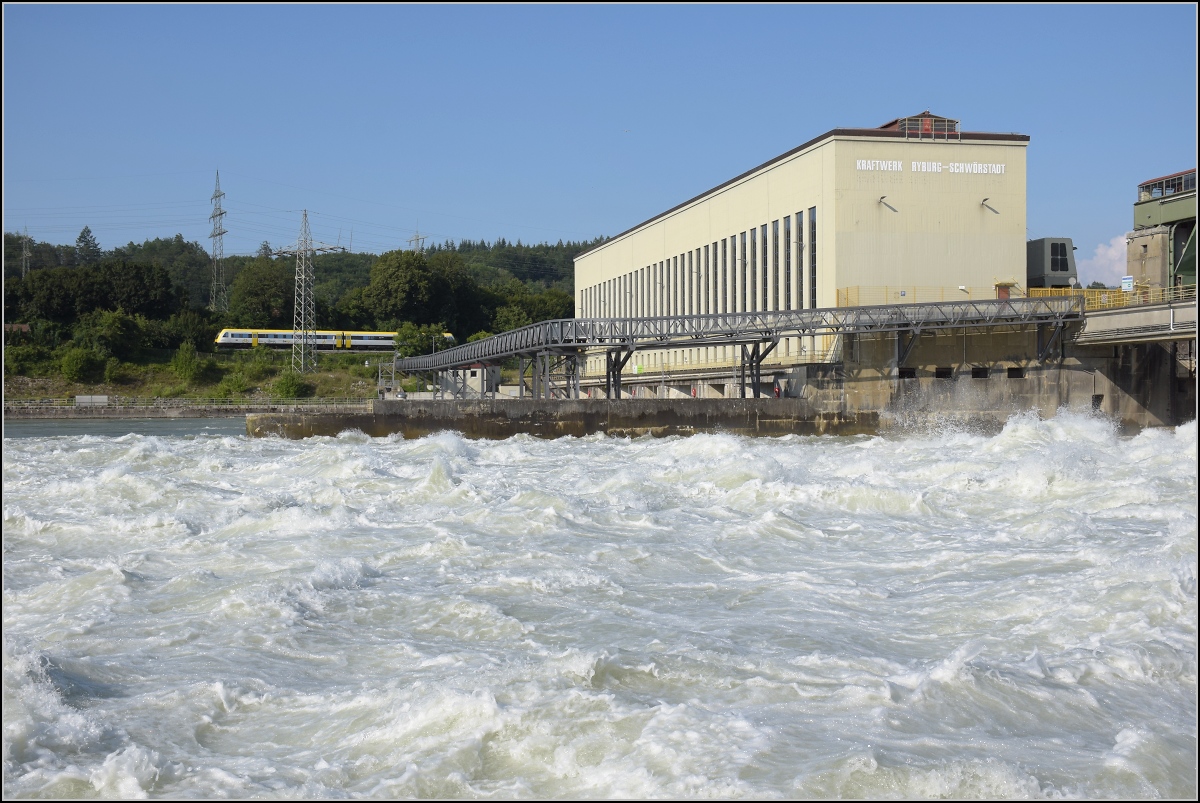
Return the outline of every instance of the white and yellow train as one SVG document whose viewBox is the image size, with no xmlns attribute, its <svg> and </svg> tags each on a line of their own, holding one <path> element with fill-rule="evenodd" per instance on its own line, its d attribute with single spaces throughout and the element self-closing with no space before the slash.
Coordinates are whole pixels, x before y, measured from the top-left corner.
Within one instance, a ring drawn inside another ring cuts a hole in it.
<svg viewBox="0 0 1200 803">
<path fill-rule="evenodd" d="M 393 350 L 396 332 L 318 330 L 314 332 L 316 348 L 320 350 Z M 257 329 L 233 329 L 228 328 L 220 330 L 215 340 L 217 347 L 236 348 L 250 348 L 261 345 L 270 348 L 291 348 L 293 344 L 293 330 Z"/>
</svg>

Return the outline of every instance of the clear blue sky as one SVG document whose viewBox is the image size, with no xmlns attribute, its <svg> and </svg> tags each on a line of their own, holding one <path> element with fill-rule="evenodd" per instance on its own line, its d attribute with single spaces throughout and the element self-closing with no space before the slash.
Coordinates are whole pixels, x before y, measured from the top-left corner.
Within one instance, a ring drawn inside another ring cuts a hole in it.
<svg viewBox="0 0 1200 803">
<path fill-rule="evenodd" d="M 103 247 L 178 233 L 207 247 L 214 170 L 220 169 L 227 211 L 226 253 L 250 253 L 265 239 L 278 247 L 295 241 L 301 208 L 308 208 L 315 238 L 346 244 L 353 228 L 354 249 L 380 252 L 403 246 L 415 228 L 435 239 L 568 240 L 615 234 L 836 126 L 872 126 L 925 109 L 962 120 L 964 129 L 1028 133 L 1028 236 L 1071 236 L 1086 279 L 1114 279 L 1113 240 L 1128 230 L 1137 182 L 1197 165 L 1197 13 L 1192 5 L 1004 6 L 477 6 L 5 5 L 4 9 L 4 229 L 67 244 L 88 224 Z"/>
</svg>

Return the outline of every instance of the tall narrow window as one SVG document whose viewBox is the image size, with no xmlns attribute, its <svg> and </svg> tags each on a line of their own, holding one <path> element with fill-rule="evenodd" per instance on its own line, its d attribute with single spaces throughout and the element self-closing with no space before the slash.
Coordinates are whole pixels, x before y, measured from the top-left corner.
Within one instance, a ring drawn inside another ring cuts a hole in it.
<svg viewBox="0 0 1200 803">
<path fill-rule="evenodd" d="M 658 264 L 658 312 L 659 316 L 666 316 L 667 294 L 667 289 L 668 281 L 667 274 L 669 263 L 661 260 Z"/>
<path fill-rule="evenodd" d="M 761 263 L 760 274 L 761 272 L 761 297 L 762 303 L 761 310 L 768 310 L 768 294 L 769 290 L 768 281 L 768 254 L 767 231 L 767 224 L 762 224 L 761 229 L 761 245 L 760 249 Z"/>
<path fill-rule="evenodd" d="M 772 221 L 772 258 L 771 262 L 772 266 L 772 304 L 771 308 L 776 310 L 781 309 L 780 300 L 779 249 L 779 220 Z"/>
<path fill-rule="evenodd" d="M 665 293 L 665 282 L 663 270 L 663 262 L 659 261 L 656 266 L 655 271 L 655 281 L 654 285 L 655 303 L 655 315 L 661 317 L 663 314 L 663 300 Z"/>
<path fill-rule="evenodd" d="M 785 310 L 792 310 L 792 235 L 791 216 L 785 216 L 784 221 L 783 241 L 784 245 L 784 286 L 783 290 Z"/>
<path fill-rule="evenodd" d="M 809 235 L 810 263 L 809 267 L 810 277 L 809 286 L 810 308 L 817 308 L 817 226 L 816 207 L 811 207 L 809 211 Z"/>
<path fill-rule="evenodd" d="M 757 239 L 757 228 L 751 228 L 749 234 L 749 263 L 748 267 L 749 283 L 749 304 L 748 311 L 757 309 L 758 298 L 757 287 L 758 278 L 757 275 L 758 270 L 757 265 L 758 256 Z"/>
<path fill-rule="evenodd" d="M 718 261 L 718 243 L 714 241 L 711 245 L 712 265 L 710 281 L 712 285 L 712 307 L 711 312 L 714 314 L 720 311 L 717 307 L 720 296 Z"/>
<path fill-rule="evenodd" d="M 730 256 L 729 268 L 730 274 L 730 289 L 729 312 L 738 312 L 738 262 L 737 235 L 734 235 L 729 238 L 730 248 L 729 256 Z"/>
<path fill-rule="evenodd" d="M 662 310 L 662 315 L 667 316 L 671 314 L 671 294 L 673 285 L 671 279 L 671 258 L 666 258 L 663 263 L 662 278 L 663 283 Z"/>
<path fill-rule="evenodd" d="M 721 242 L 721 299 L 719 312 L 724 313 L 729 313 L 728 300 L 728 241 L 724 237 Z"/>
<path fill-rule="evenodd" d="M 695 285 L 694 274 L 693 252 L 690 249 L 687 253 L 687 280 L 686 287 L 687 291 L 686 308 L 686 314 L 691 315 L 695 313 L 694 304 L 694 294 L 693 290 Z"/>
<path fill-rule="evenodd" d="M 703 248 L 704 255 L 703 268 L 704 299 L 703 310 L 704 315 L 710 313 L 711 294 L 710 271 L 710 253 L 709 246 L 706 244 Z"/>
<path fill-rule="evenodd" d="M 749 311 L 747 305 L 747 232 L 742 232 L 739 255 L 738 274 L 738 283 L 740 291 L 740 307 L 739 311 L 744 312 Z"/>
<path fill-rule="evenodd" d="M 659 312 L 659 263 L 654 262 L 650 264 L 650 314 L 655 317 Z"/>
<path fill-rule="evenodd" d="M 677 256 L 672 258 L 672 301 L 670 315 L 678 315 L 680 311 L 679 298 L 680 300 L 679 261 L 679 257 Z"/>
<path fill-rule="evenodd" d="M 804 271 L 805 254 L 804 231 L 804 215 L 802 211 L 796 213 L 796 281 L 797 297 L 796 308 L 801 310 L 805 308 Z"/>
</svg>

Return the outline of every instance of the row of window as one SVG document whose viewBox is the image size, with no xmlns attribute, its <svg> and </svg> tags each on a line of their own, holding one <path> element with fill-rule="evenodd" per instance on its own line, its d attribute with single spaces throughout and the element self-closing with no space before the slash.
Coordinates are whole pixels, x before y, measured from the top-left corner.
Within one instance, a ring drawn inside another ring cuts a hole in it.
<svg viewBox="0 0 1200 803">
<path fill-rule="evenodd" d="M 381 341 L 391 341 L 394 337 L 387 335 L 363 335 L 351 334 L 351 339 L 358 341 L 364 340 Z M 292 339 L 292 333 L 279 333 L 275 334 L 267 333 L 257 335 L 259 339 Z M 232 338 L 245 339 L 252 339 L 253 334 L 248 332 L 232 332 L 227 335 Z M 313 336 L 317 339 L 333 340 L 336 336 L 332 334 L 317 334 Z"/>
<path fill-rule="evenodd" d="M 1196 172 L 1192 171 L 1186 174 L 1167 177 L 1157 181 L 1139 185 L 1139 201 L 1149 200 L 1153 198 L 1159 198 L 1181 192 L 1196 190 Z"/>
<path fill-rule="evenodd" d="M 807 213 L 801 212 L 685 252 L 582 290 L 581 317 L 655 317 L 803 309 L 807 297 L 810 309 L 817 307 L 817 209 L 813 206 Z M 804 282 L 804 262 L 808 263 L 808 282 Z"/>
<path fill-rule="evenodd" d="M 1051 270 L 1064 272 L 1069 271 L 1069 266 L 1067 244 L 1060 242 L 1050 242 L 1051 264 Z"/>
</svg>

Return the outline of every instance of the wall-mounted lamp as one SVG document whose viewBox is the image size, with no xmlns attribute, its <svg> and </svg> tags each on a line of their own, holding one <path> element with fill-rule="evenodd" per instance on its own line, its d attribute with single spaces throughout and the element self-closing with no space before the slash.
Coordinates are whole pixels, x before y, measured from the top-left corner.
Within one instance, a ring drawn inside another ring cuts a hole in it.
<svg viewBox="0 0 1200 803">
<path fill-rule="evenodd" d="M 967 287 L 962 285 L 960 285 L 959 287 L 958 285 L 958 290 L 963 292 L 967 292 Z"/>
<path fill-rule="evenodd" d="M 881 196 L 878 202 L 894 212 L 899 212 L 896 208 L 886 202 L 886 195 Z"/>
<path fill-rule="evenodd" d="M 981 203 L 981 205 L 996 214 L 1000 213 L 986 202 L 991 199 L 985 197 Z"/>
</svg>

